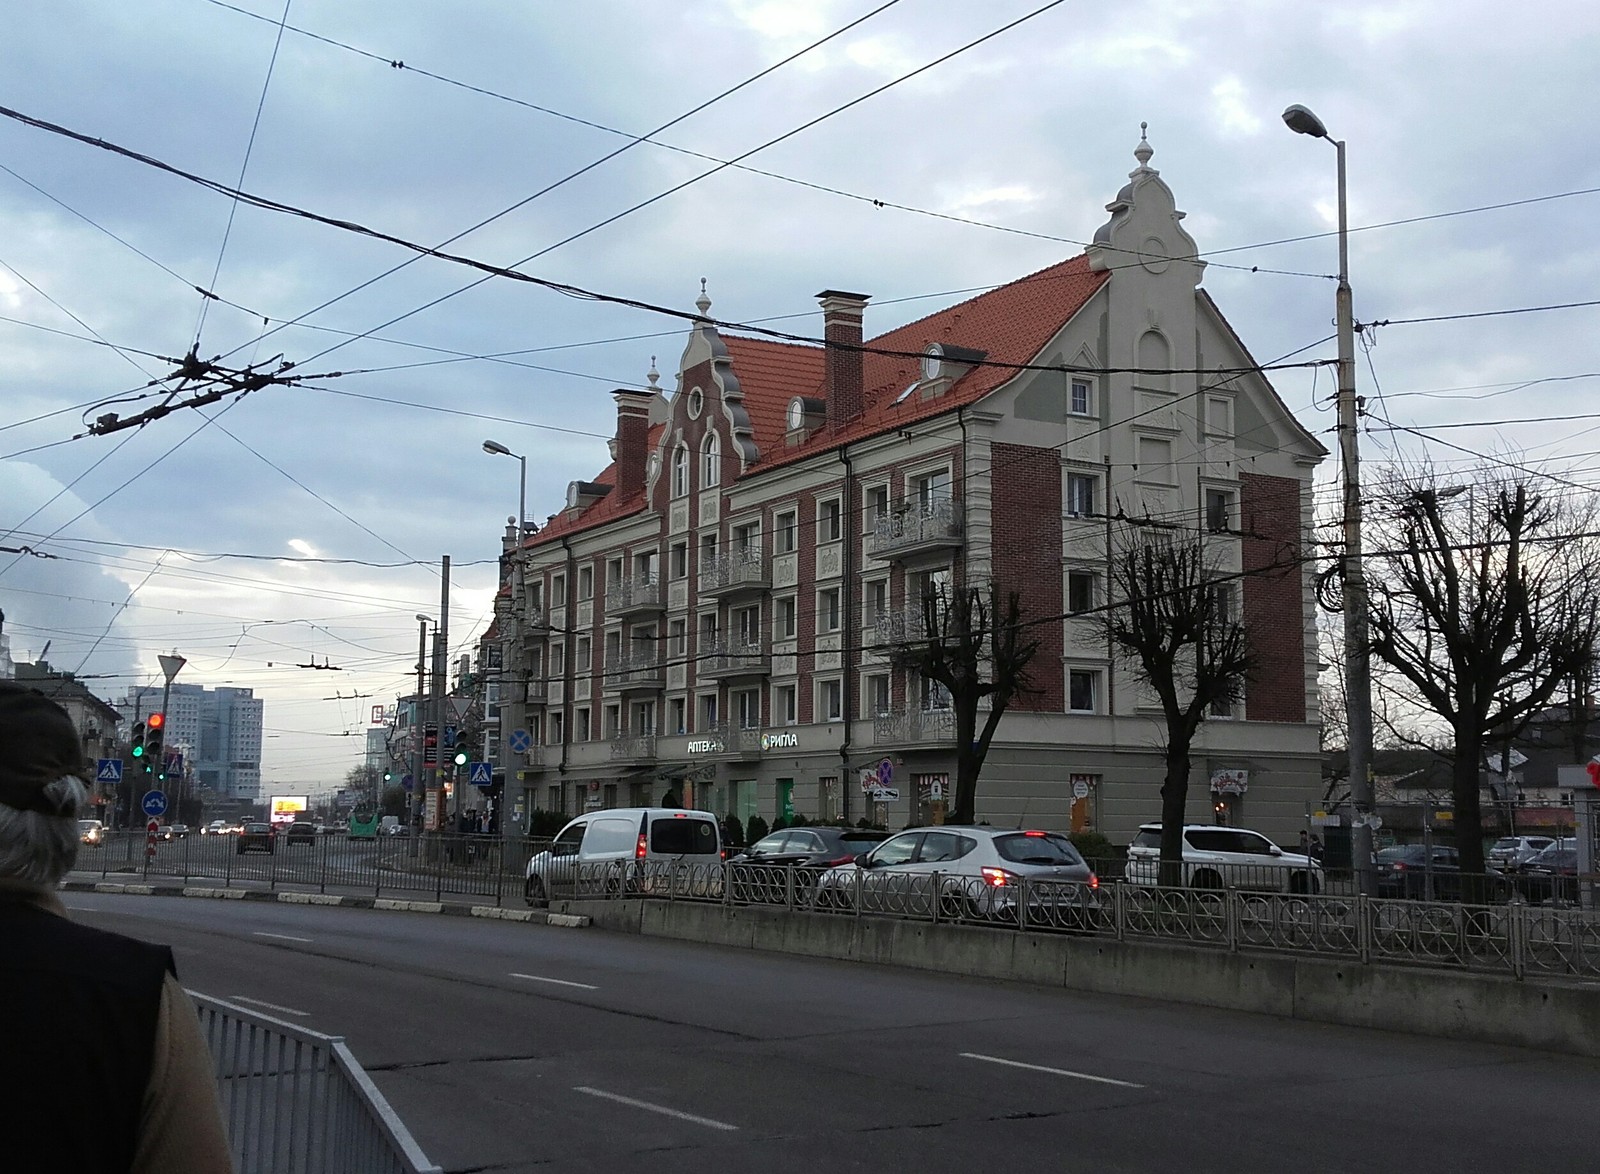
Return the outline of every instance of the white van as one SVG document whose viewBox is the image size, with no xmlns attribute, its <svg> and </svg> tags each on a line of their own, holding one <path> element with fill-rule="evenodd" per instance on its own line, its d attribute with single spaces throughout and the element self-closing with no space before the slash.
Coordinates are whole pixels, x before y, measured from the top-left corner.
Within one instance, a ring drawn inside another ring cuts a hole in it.
<svg viewBox="0 0 1600 1174">
<path fill-rule="evenodd" d="M 525 898 L 530 907 L 542 903 L 554 895 L 591 895 L 647 889 L 649 880 L 675 862 L 713 866 L 723 859 L 718 817 L 709 812 L 671 808 L 620 808 L 589 812 L 567 823 L 547 849 L 534 855 L 526 865 Z"/>
</svg>

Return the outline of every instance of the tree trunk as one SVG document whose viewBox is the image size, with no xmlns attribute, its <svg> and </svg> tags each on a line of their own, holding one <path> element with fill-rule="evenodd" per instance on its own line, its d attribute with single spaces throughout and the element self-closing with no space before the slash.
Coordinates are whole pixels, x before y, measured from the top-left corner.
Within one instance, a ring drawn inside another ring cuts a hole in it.
<svg viewBox="0 0 1600 1174">
<path fill-rule="evenodd" d="M 954 802 L 948 820 L 951 824 L 963 825 L 975 823 L 975 800 L 980 764 L 975 748 L 976 736 L 976 697 L 967 703 L 966 699 L 951 696 L 955 719 L 956 771 Z"/>
<path fill-rule="evenodd" d="M 1484 898 L 1482 883 L 1472 880 L 1486 871 L 1481 822 L 1480 792 L 1480 764 L 1482 760 L 1482 735 L 1476 728 L 1456 731 L 1455 759 L 1452 770 L 1452 783 L 1454 806 L 1452 818 L 1459 864 L 1463 877 L 1463 899 L 1475 902 Z"/>
<path fill-rule="evenodd" d="M 1160 791 L 1162 802 L 1162 826 L 1158 883 L 1163 886 L 1181 886 L 1184 882 L 1182 864 L 1188 779 L 1191 765 L 1190 754 L 1191 738 L 1186 731 L 1169 724 L 1166 776 Z"/>
</svg>

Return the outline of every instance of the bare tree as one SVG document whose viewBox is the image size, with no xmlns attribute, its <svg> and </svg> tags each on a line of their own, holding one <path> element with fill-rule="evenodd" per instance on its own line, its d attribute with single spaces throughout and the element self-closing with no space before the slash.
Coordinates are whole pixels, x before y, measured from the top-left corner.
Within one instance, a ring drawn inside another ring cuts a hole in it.
<svg viewBox="0 0 1600 1174">
<path fill-rule="evenodd" d="M 1534 488 L 1531 478 L 1484 473 L 1472 487 L 1439 487 L 1430 473 L 1397 475 L 1375 498 L 1369 513 L 1375 535 L 1368 560 L 1371 653 L 1408 685 L 1416 703 L 1437 716 L 1451 732 L 1454 819 L 1461 870 L 1471 875 L 1484 872 L 1480 777 L 1491 735 L 1510 741 L 1551 701 L 1562 684 L 1592 667 L 1600 634 L 1600 604 L 1591 505 Z"/>
<path fill-rule="evenodd" d="M 951 823 L 974 823 L 978 779 L 999 721 L 1014 700 L 1032 690 L 1028 669 L 1041 643 L 1030 635 L 1018 592 L 1001 593 L 999 586 L 953 586 L 941 583 L 927 589 L 921 600 L 920 631 L 907 633 L 906 641 L 895 649 L 897 660 L 948 691 L 955 727 L 956 774 Z M 981 703 L 987 697 L 988 705 L 981 731 L 977 728 Z"/>
<path fill-rule="evenodd" d="M 1162 787 L 1161 884 L 1180 884 L 1184 826 L 1192 743 L 1202 722 L 1219 706 L 1238 702 L 1258 663 L 1235 600 L 1234 581 L 1208 561 L 1202 542 L 1173 537 L 1132 541 L 1114 555 L 1111 573 L 1113 597 L 1102 621 L 1116 651 L 1158 698 L 1165 722 L 1165 777 Z"/>
</svg>

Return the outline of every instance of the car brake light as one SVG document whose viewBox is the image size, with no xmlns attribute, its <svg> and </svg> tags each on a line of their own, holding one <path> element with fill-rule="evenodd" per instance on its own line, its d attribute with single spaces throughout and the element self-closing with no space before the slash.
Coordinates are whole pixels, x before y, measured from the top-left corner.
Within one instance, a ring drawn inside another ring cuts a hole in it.
<svg viewBox="0 0 1600 1174">
<path fill-rule="evenodd" d="M 980 872 L 984 881 L 991 886 L 998 887 L 1008 885 L 1015 879 L 1013 875 L 1004 869 L 989 867 L 983 867 Z"/>
<path fill-rule="evenodd" d="M 1093 890 L 1097 890 L 1100 886 L 1100 881 L 1096 873 L 1091 872 L 1088 883 L 1089 887 Z"/>
<path fill-rule="evenodd" d="M 833 867 L 852 863 L 856 859 L 855 855 L 846 854 L 824 862 L 825 866 Z"/>
<path fill-rule="evenodd" d="M 1405 863 L 1397 861 L 1392 864 L 1392 869 L 1395 871 L 1405 871 L 1406 867 Z"/>
<path fill-rule="evenodd" d="M 1047 832 L 1035 830 L 1030 830 L 1023 833 L 1027 837 L 1040 838 L 1046 836 Z"/>
<path fill-rule="evenodd" d="M 645 859 L 647 855 L 647 836 L 642 832 L 638 837 L 635 854 L 636 859 L 641 860 Z"/>
</svg>

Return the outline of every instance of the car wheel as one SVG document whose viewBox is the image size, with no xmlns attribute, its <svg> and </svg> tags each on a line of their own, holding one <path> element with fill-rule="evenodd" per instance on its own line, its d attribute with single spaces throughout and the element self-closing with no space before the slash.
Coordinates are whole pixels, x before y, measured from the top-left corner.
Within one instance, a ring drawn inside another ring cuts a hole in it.
<svg viewBox="0 0 1600 1174">
<path fill-rule="evenodd" d="M 537 907 L 546 903 L 548 899 L 542 878 L 537 875 L 532 875 L 525 880 L 525 902 L 530 907 Z"/>
</svg>

